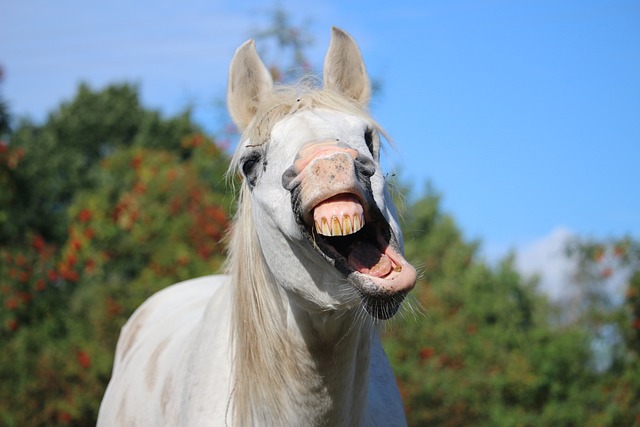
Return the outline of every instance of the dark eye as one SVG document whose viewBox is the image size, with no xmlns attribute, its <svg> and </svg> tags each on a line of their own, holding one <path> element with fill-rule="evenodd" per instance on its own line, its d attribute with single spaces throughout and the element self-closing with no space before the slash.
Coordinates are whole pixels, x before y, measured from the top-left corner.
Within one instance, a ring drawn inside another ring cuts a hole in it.
<svg viewBox="0 0 640 427">
<path fill-rule="evenodd" d="M 374 136 L 374 131 L 371 129 L 366 129 L 364 136 L 365 142 L 371 154 L 375 156 L 374 151 L 374 142 L 373 144 Z"/>
<path fill-rule="evenodd" d="M 252 172 L 257 164 L 258 160 L 258 159 L 254 158 L 250 158 L 245 161 L 242 165 L 242 169 L 243 173 L 245 176 L 249 176 Z"/>
<path fill-rule="evenodd" d="M 262 156 L 260 152 L 254 151 L 245 156 L 241 161 L 241 166 L 242 172 L 249 185 L 252 187 L 255 186 L 258 176 L 259 168 L 257 167 L 260 163 L 262 159 Z"/>
</svg>

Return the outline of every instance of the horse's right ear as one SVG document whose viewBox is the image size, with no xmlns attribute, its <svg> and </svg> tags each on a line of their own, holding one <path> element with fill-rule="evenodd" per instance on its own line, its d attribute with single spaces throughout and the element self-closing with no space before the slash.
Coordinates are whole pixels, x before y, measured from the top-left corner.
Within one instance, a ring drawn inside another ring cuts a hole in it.
<svg viewBox="0 0 640 427">
<path fill-rule="evenodd" d="M 231 117 L 240 131 L 244 131 L 251 121 L 256 113 L 258 104 L 261 96 L 272 89 L 273 85 L 273 81 L 270 73 L 261 60 L 256 51 L 254 41 L 251 39 L 238 48 L 231 62 L 229 73 L 229 79 L 227 91 L 227 106 Z"/>
</svg>

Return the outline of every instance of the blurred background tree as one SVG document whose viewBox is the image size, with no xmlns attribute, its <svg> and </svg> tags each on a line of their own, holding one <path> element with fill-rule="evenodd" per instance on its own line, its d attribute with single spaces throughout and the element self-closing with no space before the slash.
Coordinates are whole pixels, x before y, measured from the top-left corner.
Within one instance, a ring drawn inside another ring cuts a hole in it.
<svg viewBox="0 0 640 427">
<path fill-rule="evenodd" d="M 0 99 L 0 326 L 0 424 L 10 426 L 94 425 L 99 403 L 109 378 L 117 334 L 132 311 L 153 292 L 181 280 L 217 272 L 224 259 L 224 237 L 234 200 L 224 176 L 229 161 L 226 146 L 194 124 L 189 111 L 168 118 L 140 104 L 138 87 L 121 83 L 97 90 L 81 84 L 75 97 L 52 112 L 42 125 L 23 119 L 12 122 L 8 105 Z M 479 257 L 480 242 L 467 241 L 452 217 L 441 211 L 440 195 L 429 185 L 419 196 L 407 198 L 403 211 L 407 257 L 421 268 L 421 278 L 405 309 L 383 329 L 385 346 L 398 378 L 410 425 L 461 426 L 640 426 L 640 243 L 631 237 L 602 241 L 579 239 L 568 248 L 567 256 L 577 259 L 577 296 L 570 309 L 555 306 L 514 268 L 511 256 L 492 266 Z M 276 80 L 290 81 L 315 68 L 304 55 L 313 40 L 300 26 L 293 25 L 285 11 L 275 10 L 270 27 L 256 32 L 269 51 L 263 53 Z M 614 278 L 623 277 L 625 301 L 614 301 L 607 290 Z"/>
<path fill-rule="evenodd" d="M 86 84 L 81 84 L 75 97 L 71 102 L 62 104 L 58 110 L 51 113 L 45 123 L 40 126 L 23 119 L 11 136 L 11 148 L 24 154 L 20 161 L 20 167 L 14 170 L 13 177 L 16 190 L 12 203 L 6 208 L 11 211 L 12 222 L 4 222 L 3 237 L 8 238 L 23 235 L 25 230 L 30 227 L 37 229 L 43 236 L 58 243 L 64 241 L 67 229 L 66 210 L 78 192 L 94 187 L 96 166 L 99 161 L 119 149 L 133 146 L 162 149 L 179 153 L 182 149 L 178 142 L 184 135 L 202 131 L 192 122 L 188 111 L 176 117 L 162 120 L 158 112 L 147 110 L 140 105 L 137 87 L 127 85 L 113 85 L 95 93 Z"/>
<path fill-rule="evenodd" d="M 494 267 L 478 259 L 478 243 L 465 241 L 453 219 L 439 210 L 440 198 L 429 186 L 426 194 L 408 206 L 405 226 L 407 257 L 424 268 L 422 278 L 415 292 L 415 306 L 425 307 L 426 315 L 415 314 L 408 310 L 386 330 L 385 344 L 398 378 L 410 423 L 414 425 L 462 426 L 571 426 L 634 425 L 640 412 L 638 405 L 637 356 L 631 354 L 633 339 L 620 346 L 619 351 L 628 355 L 605 369 L 598 369 L 597 353 L 591 348 L 597 336 L 590 326 L 603 311 L 593 309 L 571 323 L 559 323 L 561 307 L 554 307 L 545 297 L 536 291 L 535 282 L 523 280 L 514 267 L 512 258 L 507 258 Z M 578 243 L 575 248 L 580 257 L 591 252 L 585 243 Z M 625 323 L 624 329 L 630 332 L 639 325 L 634 321 Z M 592 261 L 584 260 L 583 270 L 593 268 Z"/>
<path fill-rule="evenodd" d="M 224 247 L 221 242 L 227 227 L 232 197 L 228 195 L 224 179 L 229 157 L 190 120 L 189 112 L 167 119 L 140 105 L 136 87 L 125 85 L 110 86 L 97 92 L 81 84 L 76 97 L 51 115 L 43 126 L 21 121 L 0 154 L 0 175 L 4 182 L 0 211 L 3 220 L 0 238 L 0 289 L 3 301 L 0 364 L 0 418 L 2 425 L 94 425 L 98 406 L 110 374 L 113 354 L 119 330 L 133 310 L 155 291 L 181 280 L 215 272 L 222 266 Z"/>
</svg>

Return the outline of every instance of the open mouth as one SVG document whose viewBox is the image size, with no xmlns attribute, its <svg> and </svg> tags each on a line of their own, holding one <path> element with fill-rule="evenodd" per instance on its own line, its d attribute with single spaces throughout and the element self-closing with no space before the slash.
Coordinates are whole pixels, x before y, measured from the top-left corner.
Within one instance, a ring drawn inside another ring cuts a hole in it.
<svg viewBox="0 0 640 427">
<path fill-rule="evenodd" d="M 308 216 L 309 220 L 303 223 L 306 232 L 317 251 L 354 284 L 362 299 L 364 307 L 371 316 L 380 319 L 388 319 L 396 313 L 407 292 L 411 290 L 415 284 L 416 276 L 415 270 L 400 253 L 397 243 L 390 226 L 374 203 L 364 204 L 355 195 L 343 193 L 331 197 L 317 204 Z"/>
</svg>

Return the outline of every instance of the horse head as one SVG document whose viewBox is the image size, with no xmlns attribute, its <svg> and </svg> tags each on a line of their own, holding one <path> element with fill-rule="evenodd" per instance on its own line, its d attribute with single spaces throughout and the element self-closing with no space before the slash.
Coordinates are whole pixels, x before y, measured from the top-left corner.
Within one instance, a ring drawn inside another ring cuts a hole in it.
<svg viewBox="0 0 640 427">
<path fill-rule="evenodd" d="M 394 206 L 379 161 L 382 129 L 367 113 L 371 89 L 360 51 L 354 40 L 342 30 L 333 27 L 330 46 L 325 59 L 322 89 L 302 85 L 284 86 L 274 85 L 270 74 L 258 55 L 251 39 L 237 50 L 231 64 L 227 106 L 234 121 L 243 134 L 232 165 L 242 175 L 242 203 L 250 216 L 265 264 L 274 279 L 298 305 L 311 312 L 324 312 L 361 306 L 373 317 L 386 320 L 396 313 L 405 296 L 415 285 L 416 271 L 403 257 L 403 241 Z"/>
</svg>

